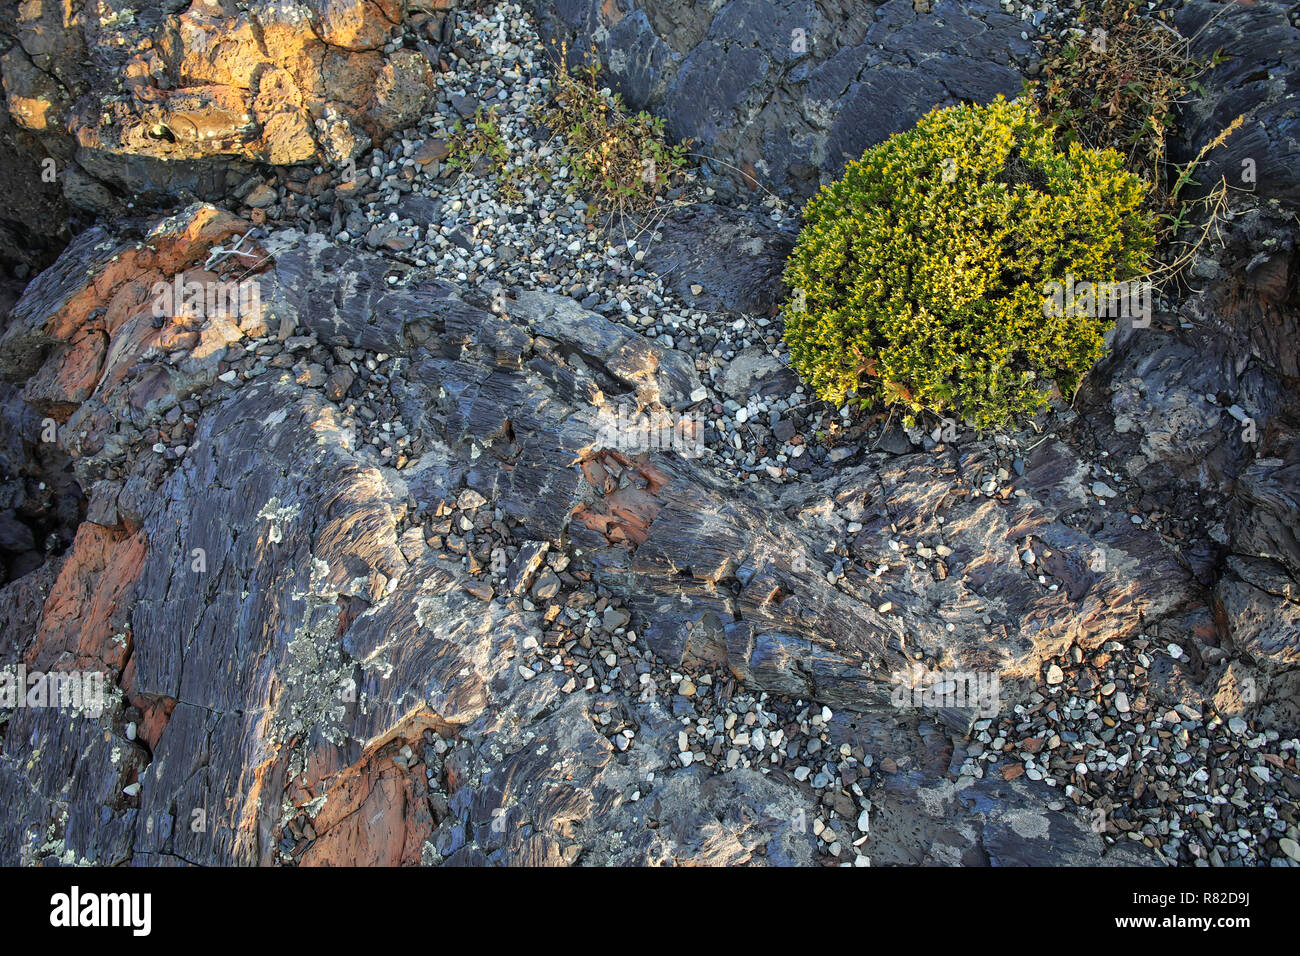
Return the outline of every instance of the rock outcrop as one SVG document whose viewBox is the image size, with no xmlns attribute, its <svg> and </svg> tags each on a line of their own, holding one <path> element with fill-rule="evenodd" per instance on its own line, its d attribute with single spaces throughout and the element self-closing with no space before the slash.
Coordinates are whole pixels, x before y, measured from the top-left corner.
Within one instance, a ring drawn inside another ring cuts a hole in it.
<svg viewBox="0 0 1300 956">
<path fill-rule="evenodd" d="M 1208 62 L 1217 51 L 1234 51 L 1218 63 L 1203 80 L 1204 94 L 1192 99 L 1181 114 L 1183 135 L 1174 150 L 1174 160 L 1185 163 L 1195 158 L 1201 146 L 1213 140 L 1240 115 L 1245 124 L 1205 160 L 1196 177 L 1200 185 L 1211 188 L 1223 176 L 1231 187 L 1256 193 L 1261 199 L 1278 199 L 1293 208 L 1300 205 L 1300 119 L 1295 115 L 1294 101 L 1300 89 L 1300 73 L 1293 59 L 1298 30 L 1293 11 L 1280 3 L 1225 4 L 1193 0 L 1180 8 L 1173 22 L 1184 36 L 1191 38 L 1191 54 Z"/>
<path fill-rule="evenodd" d="M 806 197 L 871 145 L 911 127 L 931 107 L 1019 94 L 1023 75 L 1035 67 L 1035 25 L 1007 13 L 993 0 L 941 0 L 935 4 L 898 0 L 866 4 L 852 0 L 736 0 L 708 5 L 679 0 L 533 0 L 542 31 L 558 58 L 562 42 L 575 61 L 596 50 L 613 84 L 634 109 L 648 108 L 664 116 L 672 137 L 695 140 L 721 196 L 765 186 L 787 197 Z"/>
<path fill-rule="evenodd" d="M 148 207 L 188 197 L 221 198 L 239 187 L 256 163 L 342 166 L 393 130 L 402 129 L 419 116 L 431 93 L 441 24 L 428 10 L 449 5 L 436 2 L 413 11 L 405 0 L 313 0 L 236 4 L 223 0 L 195 0 L 191 3 L 112 4 L 96 12 L 65 3 L 23 3 L 0 35 L 5 49 L 0 64 L 8 111 L 17 126 L 33 135 L 56 167 L 59 188 L 69 203 L 105 216 L 120 216 L 129 205 Z"/>
<path fill-rule="evenodd" d="M 1 31 L 14 37 L 0 62 L 13 129 L 0 128 L 0 151 L 55 158 L 61 193 L 31 193 L 31 216 L 85 206 L 108 217 L 70 237 L 14 212 L 0 230 L 33 244 L 18 264 L 37 272 L 0 326 L 0 670 L 104 676 L 105 708 L 4 705 L 0 720 L 0 863 L 123 865 L 809 865 L 1086 865 L 1285 861 L 1295 834 L 1300 720 L 1300 471 L 1294 178 L 1286 164 L 1292 70 L 1267 52 L 1296 31 L 1272 3 L 1231 9 L 1197 40 L 1251 38 L 1267 66 L 1215 72 L 1189 115 L 1187 146 L 1204 141 L 1249 92 L 1244 152 L 1214 159 L 1225 170 L 1269 143 L 1256 202 L 1243 204 L 1191 270 L 1204 284 L 1144 329 L 1118 323 L 1110 353 L 1073 397 L 1011 437 L 847 420 L 817 437 L 807 400 L 789 401 L 746 434 L 792 451 L 774 480 L 714 467 L 707 449 L 610 435 L 618 410 L 718 444 L 720 415 L 746 426 L 754 395 L 793 396 L 796 383 L 775 352 L 781 270 L 794 236 L 757 208 L 730 208 L 725 196 L 758 185 L 795 198 L 934 105 L 1013 92 L 1033 65 L 1032 25 L 980 0 L 878 4 L 737 0 L 706 6 L 667 0 L 535 3 L 543 26 L 574 53 L 593 40 L 622 91 L 704 146 L 720 203 L 672 209 L 626 271 L 709 312 L 763 329 L 706 384 L 723 351 L 696 355 L 585 277 L 574 297 L 486 283 L 375 241 L 370 252 L 196 202 L 169 216 L 122 216 L 125 199 L 225 193 L 247 163 L 340 165 L 418 114 L 448 37 L 438 2 L 197 3 L 89 19 L 80 8 L 25 3 Z M 1191 0 L 1180 14 L 1191 29 L 1218 5 Z"/>
<path fill-rule="evenodd" d="M 1088 507 L 1079 466 L 1058 443 L 1046 443 L 1027 464 L 1024 496 L 973 496 L 963 479 L 990 466 L 992 446 L 952 449 L 936 475 L 928 455 L 904 456 L 777 499 L 738 495 L 687 458 L 601 450 L 598 411 L 624 395 L 673 411 L 690 403 L 691 364 L 556 296 L 520 293 L 499 315 L 466 305 L 450 287 L 298 233 L 264 236 L 259 308 L 226 318 L 152 317 L 153 278 L 200 277 L 214 247 L 249 227 L 210 207 L 198 207 L 132 237 L 100 227 L 30 286 L 4 339 L 7 377 L 27 380 L 22 401 L 61 419 L 60 433 L 93 509 L 40 602 L 24 579 L 6 590 L 6 630 L 29 668 L 93 667 L 107 672 L 122 695 L 102 721 L 39 709 L 15 712 L 6 740 L 42 739 L 39 781 L 25 780 L 34 756 L 7 748 L 1 760 L 8 848 L 93 862 L 298 863 L 531 862 L 810 862 L 813 837 L 789 822 L 817 814 L 779 756 L 771 774 L 736 766 L 724 776 L 676 763 L 677 712 L 694 696 L 658 683 L 681 671 L 786 699 L 821 700 L 836 708 L 831 727 L 860 753 L 902 733 L 888 698 L 894 675 L 916 655 L 957 668 L 996 667 L 1030 685 L 1044 659 L 1072 644 L 1133 634 L 1140 620 L 1183 613 L 1195 602 L 1190 579 L 1153 534 L 1120 519 L 1073 531 L 1054 519 Z M 375 376 L 331 400 L 326 383 L 341 369 L 368 369 L 380 357 L 408 453 L 398 462 L 367 441 L 349 403 Z M 810 545 L 848 517 L 861 526 L 848 547 L 895 567 L 887 574 L 827 583 L 835 558 Z M 1021 810 L 958 794 L 963 818 L 989 826 L 1004 813 L 1046 814 L 1042 789 L 1028 789 Z M 1032 544 L 1054 557 L 1065 586 L 1049 589 L 1024 572 L 1018 552 Z M 1100 578 L 1078 568 L 1092 548 L 1105 548 L 1120 573 Z M 940 733 L 931 772 L 945 772 L 951 751 Z M 505 574 L 490 573 L 496 548 L 512 560 Z M 980 859 L 978 840 L 943 852 Z M 93 328 L 102 338 L 94 351 L 78 345 Z"/>
</svg>

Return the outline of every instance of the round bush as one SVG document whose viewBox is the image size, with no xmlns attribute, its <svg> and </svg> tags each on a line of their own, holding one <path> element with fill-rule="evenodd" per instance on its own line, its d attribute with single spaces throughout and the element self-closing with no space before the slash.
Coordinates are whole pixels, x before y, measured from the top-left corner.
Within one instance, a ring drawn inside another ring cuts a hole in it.
<svg viewBox="0 0 1300 956">
<path fill-rule="evenodd" d="M 1121 154 L 1072 145 L 1063 154 L 1029 106 L 1000 98 L 988 106 L 959 106 L 931 111 L 910 131 L 895 135 L 848 165 L 842 179 L 824 187 L 805 207 L 805 223 L 784 275 L 794 294 L 786 309 L 786 338 L 793 366 L 824 400 L 864 407 L 881 402 L 919 411 L 961 415 L 983 428 L 1004 424 L 1011 415 L 1044 407 L 1052 379 L 1067 396 L 1103 352 L 1103 335 L 1114 319 L 1091 308 L 1045 309 L 1049 283 L 1125 281 L 1142 273 L 1153 242 L 1155 220 L 1140 208 L 1148 187 L 1124 169 Z"/>
</svg>

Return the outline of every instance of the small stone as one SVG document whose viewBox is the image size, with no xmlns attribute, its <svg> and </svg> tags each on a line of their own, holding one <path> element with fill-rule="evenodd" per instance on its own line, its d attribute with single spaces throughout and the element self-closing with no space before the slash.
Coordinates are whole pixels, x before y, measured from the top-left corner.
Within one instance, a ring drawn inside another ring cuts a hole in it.
<svg viewBox="0 0 1300 956">
<path fill-rule="evenodd" d="M 432 138 L 423 142 L 412 158 L 415 163 L 421 166 L 444 159 L 449 153 L 449 148 L 441 139 Z"/>
<path fill-rule="evenodd" d="M 245 197 L 244 202 L 252 208 L 262 208 L 275 202 L 277 198 L 277 193 L 275 189 L 266 183 L 260 183 Z"/>
<path fill-rule="evenodd" d="M 457 504 L 460 509 L 467 511 L 474 511 L 486 503 L 487 499 L 480 493 L 472 489 L 464 489 L 457 498 Z"/>
<path fill-rule="evenodd" d="M 559 579 L 552 571 L 548 570 L 538 577 L 532 589 L 532 595 L 535 600 L 542 601 L 549 601 L 557 595 L 562 584 Z"/>
</svg>

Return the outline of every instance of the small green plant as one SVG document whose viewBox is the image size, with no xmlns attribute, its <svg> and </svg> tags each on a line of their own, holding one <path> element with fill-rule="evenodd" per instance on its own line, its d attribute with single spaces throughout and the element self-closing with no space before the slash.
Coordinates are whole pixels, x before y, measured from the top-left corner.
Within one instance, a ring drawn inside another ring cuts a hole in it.
<svg viewBox="0 0 1300 956">
<path fill-rule="evenodd" d="M 486 111 L 479 104 L 471 125 L 467 128 L 462 120 L 458 120 L 453 126 L 448 146 L 449 152 L 447 162 L 455 168 L 463 171 L 473 168 L 480 156 L 486 157 L 497 175 L 504 174 L 509 158 L 510 152 L 498 123 L 495 107 Z"/>
<path fill-rule="evenodd" d="M 1048 309 L 1046 299 L 1051 283 L 1116 283 L 1142 274 L 1153 243 L 1154 217 L 1142 208 L 1147 189 L 1114 150 L 1090 150 L 1074 142 L 1061 151 L 1031 106 L 999 98 L 987 107 L 963 106 L 932 110 L 912 130 L 892 137 L 849 164 L 842 179 L 825 187 L 805 207 L 805 223 L 784 275 L 794 293 L 786 308 L 786 338 L 793 365 L 823 399 L 864 408 L 879 402 L 903 407 L 910 416 L 921 411 L 962 414 L 981 428 L 1001 426 L 1012 416 L 1045 407 L 1052 382 L 1067 395 L 1101 355 L 1110 317 L 1088 308 Z"/>
<path fill-rule="evenodd" d="M 1223 145 L 1229 137 L 1243 125 L 1246 116 L 1240 114 L 1212 140 L 1201 148 L 1196 156 L 1186 163 L 1175 167 L 1178 173 L 1168 194 L 1169 204 L 1173 212 L 1161 214 L 1171 230 L 1175 232 L 1187 224 L 1188 207 L 1180 202 L 1181 190 L 1188 185 L 1201 185 L 1198 181 L 1192 178 L 1208 154 Z"/>
<path fill-rule="evenodd" d="M 665 142 L 663 120 L 645 112 L 629 115 L 620 96 L 599 86 L 600 67 L 594 58 L 579 70 L 571 71 L 566 64 L 563 47 L 552 74 L 552 101 L 539 117 L 541 122 L 562 136 L 571 177 L 571 190 L 585 194 L 595 213 L 609 212 L 634 218 L 654 209 L 662 195 L 684 171 L 689 143 L 670 145 Z"/>
</svg>

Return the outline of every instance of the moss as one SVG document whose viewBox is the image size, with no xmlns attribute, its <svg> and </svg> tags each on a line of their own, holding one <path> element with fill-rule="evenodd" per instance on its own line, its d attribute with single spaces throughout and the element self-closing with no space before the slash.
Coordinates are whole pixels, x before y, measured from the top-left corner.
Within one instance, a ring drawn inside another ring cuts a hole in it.
<svg viewBox="0 0 1300 956">
<path fill-rule="evenodd" d="M 902 405 L 910 412 L 960 413 L 982 428 L 1003 425 L 1012 415 L 1043 408 L 1052 379 L 1067 394 L 1100 356 L 1109 319 L 1080 312 L 1052 316 L 1044 306 L 1047 284 L 1073 277 L 1094 282 L 1124 281 L 1142 273 L 1153 242 L 1153 221 L 1141 208 L 1147 187 L 1127 170 L 1119 153 L 1070 145 L 1063 153 L 1054 146 L 1052 133 L 1026 105 L 999 99 L 986 107 L 960 106 L 930 111 L 915 127 L 869 150 L 807 204 L 805 222 L 784 276 L 795 294 L 786 309 L 786 337 L 793 365 L 823 399 L 836 403 Z"/>
</svg>

